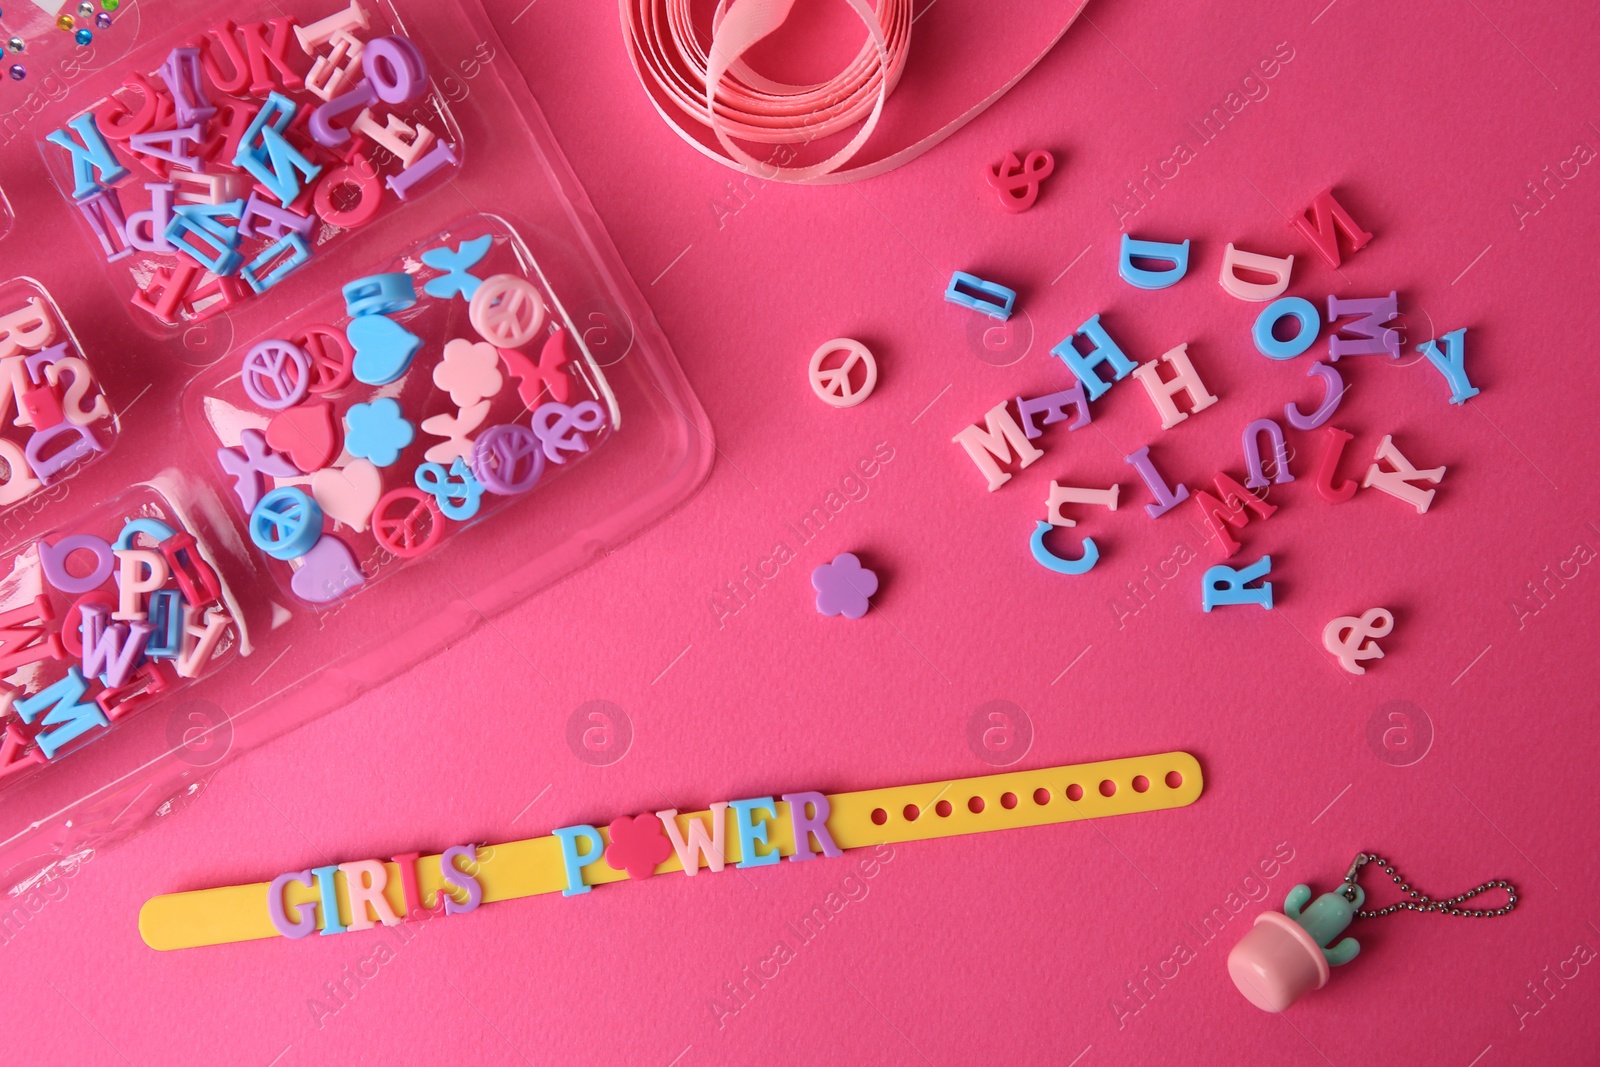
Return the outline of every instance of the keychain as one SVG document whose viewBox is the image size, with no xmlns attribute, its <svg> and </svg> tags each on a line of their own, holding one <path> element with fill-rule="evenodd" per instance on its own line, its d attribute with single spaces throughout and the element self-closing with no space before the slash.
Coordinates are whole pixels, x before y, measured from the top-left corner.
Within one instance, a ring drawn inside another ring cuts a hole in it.
<svg viewBox="0 0 1600 1067">
<path fill-rule="evenodd" d="M 1238 989 L 1253 1004 L 1266 1011 L 1282 1012 L 1307 992 L 1326 985 L 1331 967 L 1347 963 L 1357 955 L 1361 945 L 1352 937 L 1339 937 L 1355 918 L 1368 919 L 1388 915 L 1402 909 L 1470 917 L 1498 917 L 1513 910 L 1519 898 L 1515 886 L 1505 880 L 1491 880 L 1450 899 L 1435 901 L 1413 889 L 1390 864 L 1375 854 L 1360 852 L 1349 868 L 1340 887 L 1311 901 L 1311 888 L 1304 884 L 1294 886 L 1286 900 L 1283 914 L 1269 911 L 1258 916 L 1253 927 L 1228 954 L 1228 971 Z M 1357 883 L 1359 872 L 1367 863 L 1376 863 L 1409 898 L 1376 910 L 1361 910 L 1367 895 Z M 1508 901 L 1496 910 L 1464 908 L 1460 904 L 1492 889 L 1505 889 Z"/>
</svg>

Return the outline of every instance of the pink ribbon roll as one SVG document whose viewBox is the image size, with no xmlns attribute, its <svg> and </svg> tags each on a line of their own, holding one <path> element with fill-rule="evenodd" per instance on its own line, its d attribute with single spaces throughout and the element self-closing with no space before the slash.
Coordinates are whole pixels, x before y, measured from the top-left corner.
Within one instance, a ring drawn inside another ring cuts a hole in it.
<svg viewBox="0 0 1600 1067">
<path fill-rule="evenodd" d="M 852 61 L 830 79 L 812 84 L 789 84 L 762 77 L 741 60 L 744 54 L 779 28 L 788 18 L 796 0 L 720 0 L 713 15 L 711 41 L 703 42 L 691 19 L 692 0 L 620 0 L 625 40 L 633 66 L 657 110 L 680 136 L 713 159 L 768 179 L 799 183 L 848 180 L 868 174 L 839 170 L 859 152 L 873 132 L 905 66 L 910 43 L 912 17 L 911 0 L 877 0 L 877 10 L 864 0 L 845 0 L 866 27 L 867 39 Z M 784 168 L 750 155 L 735 142 L 800 146 L 860 125 L 854 136 L 826 160 L 806 166 Z M 722 150 L 720 154 L 685 129 L 680 118 L 709 130 Z M 872 167 L 872 174 L 890 168 Z"/>
</svg>

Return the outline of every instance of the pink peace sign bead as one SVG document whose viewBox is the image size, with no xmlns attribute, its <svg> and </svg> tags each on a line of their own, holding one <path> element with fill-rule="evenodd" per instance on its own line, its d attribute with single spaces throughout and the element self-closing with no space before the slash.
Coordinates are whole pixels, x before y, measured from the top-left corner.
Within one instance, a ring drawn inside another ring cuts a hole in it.
<svg viewBox="0 0 1600 1067">
<path fill-rule="evenodd" d="M 475 330 L 488 342 L 499 348 L 518 348 L 532 340 L 544 322 L 546 315 L 545 303 L 537 289 L 526 280 L 515 276 L 502 274 L 489 277 L 480 284 L 469 304 L 469 318 Z"/>
<path fill-rule="evenodd" d="M 260 342 L 250 349 L 244 360 L 241 375 L 243 387 L 252 400 L 262 407 L 274 411 L 284 410 L 303 400 L 310 388 L 310 358 L 303 349 L 285 340 L 271 339 Z"/>
</svg>

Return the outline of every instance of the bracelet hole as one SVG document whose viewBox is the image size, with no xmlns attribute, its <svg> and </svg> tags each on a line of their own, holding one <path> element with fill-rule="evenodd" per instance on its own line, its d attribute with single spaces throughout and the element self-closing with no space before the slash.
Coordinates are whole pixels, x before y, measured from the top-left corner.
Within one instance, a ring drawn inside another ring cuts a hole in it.
<svg viewBox="0 0 1600 1067">
<path fill-rule="evenodd" d="M 967 806 L 970 812 L 976 814 L 981 814 L 985 809 L 985 800 L 980 796 L 974 796 L 969 799 Z"/>
<path fill-rule="evenodd" d="M 952 806 L 949 801 L 941 800 L 935 806 L 935 811 L 939 818 L 946 818 L 952 813 Z"/>
<path fill-rule="evenodd" d="M 1098 789 L 1101 795 L 1109 798 L 1115 794 L 1117 787 L 1115 782 L 1109 779 L 1100 781 Z"/>
<path fill-rule="evenodd" d="M 906 821 L 911 822 L 916 822 L 921 812 L 916 804 L 906 804 L 903 810 L 903 815 Z"/>
<path fill-rule="evenodd" d="M 1017 806 L 1018 800 L 1016 794 L 1008 791 L 1002 795 L 1001 800 L 1002 806 L 1007 809 L 1013 809 Z"/>
<path fill-rule="evenodd" d="M 1141 793 L 1148 791 L 1150 784 L 1149 779 L 1143 775 L 1137 775 L 1132 781 L 1132 787 L 1136 792 Z"/>
<path fill-rule="evenodd" d="M 1040 787 L 1035 790 L 1033 794 L 1034 803 L 1038 806 L 1044 806 L 1048 804 L 1051 798 L 1048 788 Z"/>
<path fill-rule="evenodd" d="M 1070 784 L 1066 787 L 1065 794 L 1068 800 L 1074 802 L 1081 800 L 1083 793 L 1082 787 L 1075 783 Z"/>
<path fill-rule="evenodd" d="M 872 811 L 871 818 L 873 823 L 880 826 L 884 825 L 887 821 L 887 812 L 881 808 L 877 808 Z"/>
<path fill-rule="evenodd" d="M 1177 789 L 1181 787 L 1184 780 L 1182 774 L 1177 771 L 1169 771 L 1165 777 L 1165 783 L 1169 789 Z"/>
</svg>

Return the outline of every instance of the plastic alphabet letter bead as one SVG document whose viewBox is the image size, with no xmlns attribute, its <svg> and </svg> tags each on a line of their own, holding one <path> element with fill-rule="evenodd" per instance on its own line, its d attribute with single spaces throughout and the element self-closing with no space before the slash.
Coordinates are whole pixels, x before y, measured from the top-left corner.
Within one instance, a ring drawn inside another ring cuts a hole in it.
<svg viewBox="0 0 1600 1067">
<path fill-rule="evenodd" d="M 398 461 L 401 451 L 412 443 L 416 434 L 412 424 L 402 417 L 400 404 L 392 398 L 380 397 L 370 402 L 353 404 L 345 413 L 346 430 L 345 447 L 353 456 L 370 460 L 377 467 L 389 467 Z"/>
<path fill-rule="evenodd" d="M 346 337 L 354 352 L 352 372 L 357 381 L 370 385 L 387 385 L 403 375 L 422 344 L 422 340 L 404 327 L 383 315 L 372 314 L 353 317 L 345 330 Z"/>
<path fill-rule="evenodd" d="M 853 619 L 859 619 L 865 615 L 869 607 L 869 600 L 878 590 L 879 580 L 875 572 L 864 567 L 854 553 L 841 553 L 830 562 L 818 566 L 812 571 L 811 582 L 816 592 L 816 608 L 819 614 L 829 617 L 841 615 Z"/>
<path fill-rule="evenodd" d="M 170 576 L 170 567 L 159 552 L 142 549 L 115 549 L 119 564 L 119 610 L 112 616 L 115 621 L 132 621 L 145 618 L 147 613 L 140 610 L 140 597 L 161 590 Z M 140 577 L 141 569 L 145 574 Z"/>
<path fill-rule="evenodd" d="M 1155 467 L 1149 456 L 1149 446 L 1145 446 L 1124 460 L 1136 469 L 1155 499 L 1154 503 L 1145 505 L 1145 510 L 1151 519 L 1159 518 L 1173 507 L 1189 498 L 1189 491 L 1182 482 L 1174 489 L 1168 486 L 1165 479 Z"/>
<path fill-rule="evenodd" d="M 145 644 L 145 655 L 152 659 L 175 659 L 181 651 L 183 617 L 181 595 L 177 590 L 160 590 L 151 594 L 148 601 L 148 619 L 153 628 L 152 638 Z"/>
<path fill-rule="evenodd" d="M 1185 276 L 1188 268 L 1190 241 L 1186 239 L 1181 244 L 1136 240 L 1126 233 L 1122 233 L 1119 260 L 1119 273 L 1123 280 L 1136 287 L 1148 290 L 1160 290 L 1174 285 Z M 1135 259 L 1171 263 L 1170 267 L 1160 270 L 1142 269 L 1134 264 Z"/>
<path fill-rule="evenodd" d="M 289 460 L 271 451 L 262 432 L 254 429 L 247 429 L 241 432 L 240 449 L 220 448 L 216 455 L 225 472 L 234 478 L 234 491 L 246 513 L 254 510 L 264 488 L 263 477 L 281 478 L 292 477 L 299 473 Z"/>
<path fill-rule="evenodd" d="M 1466 329 L 1461 328 L 1443 335 L 1441 339 L 1444 343 L 1444 353 L 1440 353 L 1438 341 L 1430 340 L 1416 348 L 1445 378 L 1451 389 L 1450 404 L 1459 405 L 1481 392 L 1469 382 L 1464 366 L 1465 350 L 1464 340 Z"/>
<path fill-rule="evenodd" d="M 1012 449 L 1016 451 L 1016 462 L 1024 469 L 1045 454 L 1032 445 L 1024 431 L 1011 416 L 1003 400 L 986 414 L 984 428 L 980 429 L 976 424 L 968 426 L 952 438 L 952 442 L 960 444 L 986 479 L 989 492 L 995 491 L 1012 477 L 1011 473 L 1001 469 L 996 461 L 1007 463 L 1013 462 Z"/>
<path fill-rule="evenodd" d="M 310 245 L 300 233 L 291 232 L 285 234 L 264 249 L 247 265 L 239 273 L 254 293 L 261 293 L 274 286 L 290 273 L 306 263 L 311 255 Z"/>
<path fill-rule="evenodd" d="M 1003 208 L 1011 213 L 1021 213 L 1032 207 L 1038 196 L 1040 184 L 1053 173 L 1055 163 L 1052 153 L 1042 149 L 1028 152 L 1023 162 L 1014 153 L 1008 152 L 1002 162 L 985 169 L 985 180 L 989 187 L 996 192 Z"/>
<path fill-rule="evenodd" d="M 1202 580 L 1203 610 L 1209 612 L 1216 606 L 1255 604 L 1267 610 L 1273 609 L 1272 583 L 1264 580 L 1258 588 L 1248 588 L 1247 583 L 1265 578 L 1271 572 L 1271 557 L 1264 554 L 1256 563 L 1238 569 L 1224 565 L 1215 565 L 1205 571 Z"/>
<path fill-rule="evenodd" d="M 1016 295 L 1014 290 L 961 271 L 957 271 L 952 274 L 944 295 L 946 301 L 981 313 L 1000 321 L 1007 321 L 1012 313 Z"/>
<path fill-rule="evenodd" d="M 300 904 L 297 919 L 289 919 L 289 906 L 284 899 L 284 892 L 292 881 L 310 888 L 315 880 L 311 869 L 301 871 L 280 874 L 271 882 L 268 893 L 269 916 L 274 928 L 283 936 L 293 939 L 306 937 L 316 930 L 317 903 Z"/>
<path fill-rule="evenodd" d="M 1329 340 L 1329 359 L 1335 363 L 1344 356 L 1386 354 L 1393 360 L 1399 356 L 1399 330 L 1382 326 L 1398 315 L 1397 292 L 1392 291 L 1387 297 L 1344 300 L 1332 295 L 1327 298 L 1328 320 L 1332 328 Z M 1343 316 L 1360 316 L 1358 321 L 1341 326 L 1336 321 Z M 1344 332 L 1356 333 L 1356 339 L 1340 336 Z"/>
<path fill-rule="evenodd" d="M 1315 429 L 1327 421 L 1339 406 L 1344 392 L 1342 377 L 1332 365 L 1318 361 L 1308 366 L 1307 376 L 1321 379 L 1324 386 L 1324 397 L 1319 407 L 1310 415 L 1303 415 L 1295 403 L 1291 402 L 1285 405 L 1285 417 L 1293 428 L 1304 431 Z"/>
<path fill-rule="evenodd" d="M 373 916 L 386 926 L 397 925 L 402 921 L 393 911 L 383 893 L 388 881 L 387 869 L 380 860 L 371 859 L 338 864 L 338 870 L 345 875 L 346 892 L 351 914 L 349 930 L 370 930 L 375 924 Z"/>
<path fill-rule="evenodd" d="M 1100 379 L 1095 368 L 1102 363 L 1108 363 L 1114 372 L 1113 382 L 1120 380 L 1136 369 L 1135 365 L 1122 351 L 1100 324 L 1100 315 L 1097 313 L 1079 327 L 1071 337 L 1066 338 L 1051 349 L 1051 353 L 1064 362 L 1069 370 L 1087 388 L 1089 400 L 1099 399 L 1112 385 Z M 1088 356 L 1080 354 L 1074 344 L 1074 339 L 1079 336 L 1087 337 L 1094 347 Z"/>
<path fill-rule="evenodd" d="M 533 412 L 531 422 L 533 430 L 540 440 L 546 457 L 551 463 L 565 463 L 565 452 L 586 452 L 589 446 L 581 434 L 596 432 L 605 425 L 605 415 L 597 402 L 583 401 L 570 407 L 556 402 L 546 403 Z"/>
<path fill-rule="evenodd" d="M 582 881 L 582 869 L 601 860 L 606 846 L 598 830 L 590 825 L 577 825 L 553 830 L 552 834 L 559 843 L 567 886 L 562 892 L 564 897 L 590 892 L 591 888 Z M 584 843 L 583 851 L 579 850 L 579 840 Z"/>
<path fill-rule="evenodd" d="M 80 634 L 82 648 L 81 663 L 85 674 L 99 677 L 101 684 L 109 688 L 119 688 L 126 685 L 154 627 L 148 621 L 136 620 L 126 623 L 112 623 L 108 621 L 109 610 L 105 605 L 86 604 L 81 613 Z"/>
<path fill-rule="evenodd" d="M 15 701 L 13 708 L 24 723 L 32 723 L 34 715 L 49 705 L 51 709 L 41 721 L 41 726 L 57 726 L 53 731 L 36 735 L 34 741 L 48 759 L 54 759 L 63 746 L 95 728 L 109 726 L 109 720 L 94 702 L 79 702 L 87 691 L 87 684 L 74 664 L 60 680 L 30 697 Z"/>
<path fill-rule="evenodd" d="M 103 585 L 116 567 L 116 560 L 111 547 L 101 538 L 87 534 L 74 534 L 61 539 L 53 546 L 41 539 L 37 544 L 37 553 L 44 576 L 52 587 L 71 596 L 83 595 Z M 94 566 L 82 576 L 73 575 L 68 568 L 69 558 L 77 551 L 87 552 L 94 560 Z"/>
<path fill-rule="evenodd" d="M 403 272 L 391 272 L 358 279 L 348 283 L 342 288 L 347 314 L 352 317 L 396 313 L 415 306 L 417 299 L 411 276 Z"/>
<path fill-rule="evenodd" d="M 255 344 L 246 355 L 241 373 L 241 383 L 253 401 L 267 410 L 278 411 L 291 407 L 305 397 L 310 385 L 310 358 L 302 349 L 285 340 L 269 339 Z"/>
<path fill-rule="evenodd" d="M 713 873 L 723 871 L 725 864 L 725 813 L 728 806 L 727 802 L 716 802 L 709 805 L 709 820 L 690 818 L 686 837 L 677 822 L 678 812 L 672 808 L 664 809 L 656 814 L 682 865 L 686 876 L 693 877 L 698 873 L 701 858 Z M 708 835 L 706 826 L 708 820 L 712 829 Z"/>
<path fill-rule="evenodd" d="M 1374 462 L 1367 471 L 1362 484 L 1363 488 L 1376 488 L 1414 507 L 1418 514 L 1426 513 L 1436 492 L 1432 489 L 1424 490 L 1408 483 L 1419 479 L 1437 485 L 1442 479 L 1446 471 L 1444 466 L 1423 470 L 1416 469 L 1393 444 L 1391 435 L 1385 435 L 1376 450 Z M 1382 470 L 1379 464 L 1386 461 L 1392 466 L 1392 470 Z"/>
<path fill-rule="evenodd" d="M 46 140 L 66 150 L 71 158 L 74 186 L 73 199 L 80 200 L 92 195 L 104 187 L 112 187 L 130 173 L 122 166 L 96 125 L 95 116 L 91 113 L 85 113 L 65 124 L 82 139 L 76 141 L 64 130 L 58 129 L 46 135 Z M 97 184 L 95 176 L 97 172 L 100 180 Z"/>
<path fill-rule="evenodd" d="M 458 903 L 450 892 L 440 892 L 446 915 L 462 914 L 476 909 L 483 900 L 482 888 L 476 878 L 467 875 L 455 862 L 459 859 L 465 859 L 469 865 L 476 864 L 478 859 L 476 845 L 461 845 L 446 849 L 440 856 L 441 874 L 445 881 L 455 888 L 466 892 L 467 900 Z"/>
<path fill-rule="evenodd" d="M 347 928 L 340 919 L 335 875 L 338 870 L 337 865 L 330 865 L 313 869 L 312 873 L 318 885 L 324 919 L 324 924 L 320 932 L 321 937 L 346 933 Z"/>
<path fill-rule="evenodd" d="M 425 282 L 424 293 L 435 298 L 448 299 L 459 294 L 469 303 L 482 282 L 467 271 L 485 258 L 492 246 L 493 236 L 487 235 L 463 242 L 453 251 L 447 246 L 426 250 L 419 256 L 424 265 L 447 273 Z"/>
<path fill-rule="evenodd" d="M 546 305 L 538 290 L 529 282 L 513 275 L 501 274 L 484 279 L 469 302 L 469 321 L 481 337 L 498 348 L 516 349 L 532 340 L 546 319 Z"/>
<path fill-rule="evenodd" d="M 1393 614 L 1385 608 L 1375 608 L 1367 611 L 1359 618 L 1348 616 L 1338 617 L 1328 623 L 1323 632 L 1324 647 L 1339 660 L 1341 666 L 1350 673 L 1360 675 L 1366 672 L 1360 661 L 1383 657 L 1383 653 L 1376 640 L 1392 633 L 1394 622 Z"/>
<path fill-rule="evenodd" d="M 171 577 L 176 580 L 185 602 L 192 607 L 204 607 L 217 601 L 221 594 L 221 582 L 215 571 L 200 555 L 197 539 L 187 530 L 176 532 L 159 543 L 158 548 L 167 564 Z"/>
<path fill-rule="evenodd" d="M 417 468 L 413 479 L 419 489 L 433 496 L 439 509 L 448 519 L 464 521 L 476 515 L 479 509 L 484 488 L 480 485 L 464 460 L 458 457 L 452 463 L 448 471 L 438 463 L 424 463 Z"/>
<path fill-rule="evenodd" d="M 504 496 L 515 495 L 528 491 L 537 483 L 545 468 L 545 456 L 537 437 L 530 429 L 515 424 L 493 426 L 479 435 L 473 446 L 470 465 L 477 480 L 488 492 Z"/>
<path fill-rule="evenodd" d="M 1080 575 L 1086 573 L 1094 567 L 1099 557 L 1098 549 L 1092 538 L 1085 538 L 1083 542 L 1083 555 L 1075 560 L 1060 557 L 1052 553 L 1044 544 L 1045 535 L 1053 528 L 1050 522 L 1038 521 L 1030 540 L 1031 552 L 1036 562 L 1055 573 L 1066 575 Z"/>
<path fill-rule="evenodd" d="M 1159 363 L 1153 360 L 1138 367 L 1133 374 L 1144 385 L 1161 421 L 1163 430 L 1170 429 L 1195 414 L 1215 404 L 1218 398 L 1207 389 L 1187 355 L 1187 343 L 1183 342 L 1159 357 L 1173 369 L 1173 378 L 1163 381 L 1160 375 Z M 1180 392 L 1187 392 L 1190 402 L 1190 412 L 1179 411 L 1173 398 Z"/>
<path fill-rule="evenodd" d="M 1033 439 L 1042 435 L 1042 430 L 1032 416 L 1041 413 L 1045 415 L 1044 426 L 1067 420 L 1067 407 L 1073 407 L 1077 413 L 1076 419 L 1067 425 L 1069 431 L 1087 426 L 1091 419 L 1083 383 L 1077 382 L 1073 388 L 1034 398 L 1017 397 L 1016 402 L 1021 423 L 1028 438 Z"/>
<path fill-rule="evenodd" d="M 317 144 L 332 150 L 348 142 L 350 138 L 350 130 L 335 125 L 333 121 L 348 114 L 360 112 L 377 101 L 376 93 L 370 83 L 364 82 L 354 88 L 318 106 L 311 114 L 307 125 L 308 131 Z"/>
<path fill-rule="evenodd" d="M 1287 297 L 1276 300 L 1263 309 L 1252 328 L 1252 337 L 1259 353 L 1275 361 L 1291 359 L 1306 351 L 1315 341 L 1320 330 L 1321 320 L 1315 305 L 1300 297 Z M 1273 332 L 1276 324 L 1287 316 L 1297 320 L 1298 328 L 1295 336 L 1288 340 L 1278 340 Z"/>
<path fill-rule="evenodd" d="M 175 249 L 165 240 L 165 231 L 171 220 L 172 206 L 177 190 L 176 184 L 169 183 L 145 183 L 144 188 L 151 196 L 152 207 L 146 211 L 133 212 L 127 216 L 125 234 L 128 244 L 142 251 L 166 254 L 172 253 Z"/>
<path fill-rule="evenodd" d="M 1276 513 L 1277 507 L 1256 496 L 1225 473 L 1217 473 L 1214 478 L 1217 497 L 1201 490 L 1193 496 L 1209 534 L 1208 540 L 1215 539 L 1224 557 L 1231 557 L 1241 546 L 1229 535 L 1228 528 L 1243 529 L 1249 521 L 1248 510 L 1264 521 Z"/>
<path fill-rule="evenodd" d="M 412 188 L 442 168 L 456 165 L 455 146 L 444 142 L 439 142 L 424 156 L 397 174 L 391 174 L 384 179 L 384 184 L 399 199 L 404 201 L 410 198 Z"/>
<path fill-rule="evenodd" d="M 778 848 L 769 844 L 769 823 L 776 819 L 777 809 L 776 801 L 771 796 L 729 801 L 729 807 L 734 811 L 734 824 L 740 845 L 741 861 L 735 866 L 742 868 L 764 866 L 779 863 L 781 858 Z M 769 846 L 769 851 L 764 854 L 757 852 L 757 844 Z M 767 812 L 770 818 L 757 818 L 757 812 Z"/>
<path fill-rule="evenodd" d="M 1331 189 L 1325 189 L 1315 197 L 1302 215 L 1290 220 L 1290 226 L 1308 240 L 1328 266 L 1337 269 L 1342 263 L 1337 233 L 1342 232 L 1348 241 L 1352 253 L 1364 248 L 1374 236 L 1363 229 L 1333 196 Z"/>
<path fill-rule="evenodd" d="M 133 547 L 137 536 L 143 534 L 153 539 L 158 545 L 175 535 L 175 531 L 168 525 L 158 520 L 150 518 L 135 518 L 127 521 L 113 545 L 117 549 Z"/>
<path fill-rule="evenodd" d="M 407 103 L 417 99 L 427 89 L 427 68 L 418 49 L 410 40 L 400 36 L 384 36 L 366 42 L 361 57 L 363 72 L 380 100 L 391 105 Z"/>
<path fill-rule="evenodd" d="M 843 855 L 826 825 L 831 812 L 831 804 L 824 794 L 814 791 L 805 792 L 783 794 L 781 799 L 790 806 L 791 836 L 795 844 L 795 852 L 790 858 L 790 862 L 805 861 L 818 856 L 810 847 L 810 838 L 815 837 L 823 855 L 832 859 Z"/>
<path fill-rule="evenodd" d="M 1259 488 L 1270 485 L 1259 448 L 1261 434 L 1265 433 L 1271 442 L 1273 453 L 1272 463 L 1274 468 L 1271 481 L 1278 484 L 1285 484 L 1295 480 L 1288 467 L 1287 447 L 1281 428 L 1271 419 L 1263 418 L 1250 423 L 1244 430 L 1242 444 L 1250 477 L 1245 484 L 1247 488 Z"/>
<path fill-rule="evenodd" d="M 1356 482 L 1346 480 L 1335 486 L 1333 482 L 1346 444 L 1353 439 L 1352 435 L 1332 425 L 1326 425 L 1324 429 L 1325 444 L 1318 465 L 1315 486 L 1316 491 L 1321 498 L 1329 503 L 1340 503 L 1349 500 L 1357 490 Z"/>
<path fill-rule="evenodd" d="M 1069 503 L 1079 503 L 1103 506 L 1114 512 L 1117 508 L 1120 485 L 1115 484 L 1104 490 L 1063 486 L 1052 479 L 1047 504 L 1047 520 L 1051 525 L 1070 527 L 1077 525 L 1075 520 L 1066 517 L 1061 510 L 1063 505 Z"/>
<path fill-rule="evenodd" d="M 249 533 L 256 546 L 274 559 L 289 560 L 305 555 L 321 536 L 323 514 L 313 499 L 298 487 L 282 487 L 264 495 L 250 514 Z"/>
<path fill-rule="evenodd" d="M 87 427 L 64 422 L 47 429 L 37 429 L 29 439 L 24 449 L 26 462 L 40 483 L 48 484 L 63 470 L 94 452 L 103 452 L 105 447 Z M 62 436 L 74 437 L 70 442 L 47 455 L 46 450 L 55 445 Z"/>
<path fill-rule="evenodd" d="M 1218 281 L 1223 289 L 1238 299 L 1253 302 L 1264 302 L 1279 297 L 1289 286 L 1294 256 L 1279 258 L 1238 250 L 1230 243 L 1226 247 Z M 1237 270 L 1241 267 L 1253 273 L 1268 275 L 1274 279 L 1271 283 L 1248 282 L 1238 276 Z"/>
<path fill-rule="evenodd" d="M 875 360 L 870 351 L 860 342 L 847 338 L 837 338 L 820 345 L 811 356 L 808 367 L 808 376 L 811 388 L 817 397 L 833 408 L 850 408 L 862 403 L 872 392 L 876 384 L 878 371 Z M 834 352 L 846 352 L 845 358 L 834 367 L 823 367 L 824 360 Z M 864 378 L 859 388 L 852 384 L 850 375 L 857 365 L 864 365 Z"/>
</svg>

